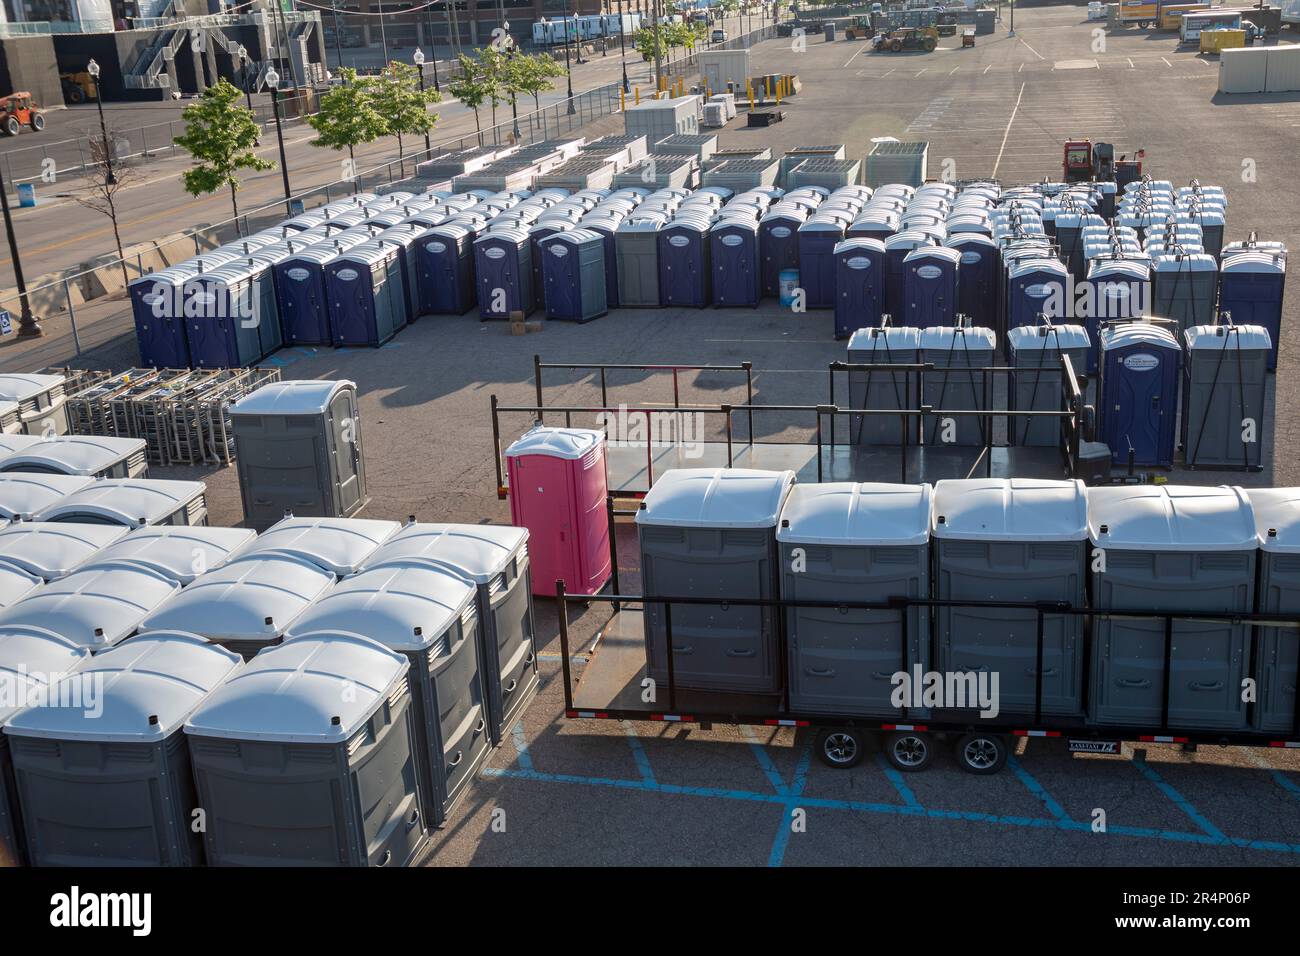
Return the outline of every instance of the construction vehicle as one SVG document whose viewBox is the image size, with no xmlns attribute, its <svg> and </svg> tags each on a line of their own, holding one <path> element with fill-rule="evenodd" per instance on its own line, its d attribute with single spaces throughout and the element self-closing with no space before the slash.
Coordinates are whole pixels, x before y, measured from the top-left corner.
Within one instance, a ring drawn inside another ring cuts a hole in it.
<svg viewBox="0 0 1300 956">
<path fill-rule="evenodd" d="M 63 96 L 65 101 L 68 105 L 75 105 L 96 99 L 96 83 L 87 71 L 62 73 L 60 77 Z"/>
<path fill-rule="evenodd" d="M 938 38 L 937 30 L 932 27 L 921 28 L 904 27 L 876 37 L 874 42 L 876 51 L 901 52 L 907 50 L 933 51 L 936 47 Z"/>
<path fill-rule="evenodd" d="M 35 131 L 42 131 L 46 125 L 43 113 L 33 102 L 30 92 L 19 91 L 0 98 L 0 132 L 12 136 L 19 134 L 23 126 L 29 126 Z"/>
<path fill-rule="evenodd" d="M 875 34 L 870 15 L 853 17 L 851 23 L 844 29 L 845 40 L 863 40 L 872 38 Z"/>
<path fill-rule="evenodd" d="M 1113 144 L 1081 139 L 1065 142 L 1063 153 L 1063 178 L 1065 182 L 1091 182 L 1114 181 L 1120 190 L 1128 183 L 1141 178 L 1144 150 L 1138 150 L 1131 159 L 1122 154 L 1117 161 Z"/>
</svg>

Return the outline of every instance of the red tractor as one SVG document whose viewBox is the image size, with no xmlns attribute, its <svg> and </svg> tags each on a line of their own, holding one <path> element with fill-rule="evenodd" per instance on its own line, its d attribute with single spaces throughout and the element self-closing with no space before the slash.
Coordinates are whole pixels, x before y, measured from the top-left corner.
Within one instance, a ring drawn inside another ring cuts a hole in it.
<svg viewBox="0 0 1300 956">
<path fill-rule="evenodd" d="M 1116 161 L 1113 144 L 1083 139 L 1065 142 L 1063 152 L 1063 178 L 1065 182 L 1104 181 L 1114 181 L 1121 190 L 1126 183 L 1141 179 L 1144 150 L 1138 150 L 1130 161 L 1124 154 Z"/>
<path fill-rule="evenodd" d="M 46 125 L 43 113 L 33 102 L 30 92 L 14 92 L 0 99 L 0 132 L 12 136 L 19 134 L 23 126 L 29 126 L 36 131 L 42 131 Z"/>
</svg>

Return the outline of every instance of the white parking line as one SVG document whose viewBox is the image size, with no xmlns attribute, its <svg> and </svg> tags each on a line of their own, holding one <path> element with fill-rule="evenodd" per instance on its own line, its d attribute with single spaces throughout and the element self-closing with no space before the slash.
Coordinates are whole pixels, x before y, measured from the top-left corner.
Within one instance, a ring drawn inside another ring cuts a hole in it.
<svg viewBox="0 0 1300 956">
<path fill-rule="evenodd" d="M 1168 59 L 1163 56 L 1159 58 L 1164 62 L 1167 67 L 1172 68 L 1172 65 Z"/>
<path fill-rule="evenodd" d="M 1025 64 L 1022 62 L 1019 67 L 1017 71 L 1018 73 L 1023 72 L 1024 66 Z"/>
<path fill-rule="evenodd" d="M 957 72 L 959 68 L 960 67 L 956 67 L 947 75 L 951 76 Z"/>
<path fill-rule="evenodd" d="M 864 44 L 845 62 L 844 67 L 847 68 L 857 56 L 867 48 L 868 44 Z"/>
<path fill-rule="evenodd" d="M 1046 58 L 1040 54 L 1032 47 L 1020 37 L 1020 42 L 1034 54 L 1040 60 L 1045 60 Z"/>
<path fill-rule="evenodd" d="M 891 75 L 892 73 L 896 72 L 896 68 L 890 70 L 884 74 L 881 78 L 887 77 Z"/>
<path fill-rule="evenodd" d="M 1017 100 L 1007 124 L 998 154 L 991 173 L 991 178 L 996 178 L 997 173 L 1008 138 L 1022 99 L 1026 83 L 1022 82 L 1018 95 Z"/>
<path fill-rule="evenodd" d="M 989 63 L 991 64 L 987 65 L 982 75 L 987 73 L 991 68 L 993 64 Z"/>
<path fill-rule="evenodd" d="M 1126 58 L 1130 69 L 1135 69 L 1135 66 L 1133 62 L 1132 58 Z"/>
</svg>

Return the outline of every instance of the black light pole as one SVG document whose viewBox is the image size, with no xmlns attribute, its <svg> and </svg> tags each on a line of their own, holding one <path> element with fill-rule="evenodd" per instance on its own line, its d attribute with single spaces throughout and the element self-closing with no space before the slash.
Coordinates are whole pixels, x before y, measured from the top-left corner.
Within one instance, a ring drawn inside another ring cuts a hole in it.
<svg viewBox="0 0 1300 956">
<path fill-rule="evenodd" d="M 572 84 L 571 69 L 569 53 L 568 31 L 571 20 L 569 15 L 570 5 L 570 0 L 565 0 L 565 23 L 564 27 L 565 37 L 564 51 L 565 55 L 567 90 L 567 114 L 573 115 L 576 111 L 573 100 L 574 96 Z"/>
<path fill-rule="evenodd" d="M 7 188 L 0 170 L 0 209 L 2 209 L 6 233 L 11 255 L 17 289 L 19 294 L 21 314 L 17 336 L 21 338 L 43 337 L 44 331 L 32 313 L 20 259 L 16 236 L 14 231 L 7 194 Z"/>
<path fill-rule="evenodd" d="M 602 57 L 608 57 L 608 35 L 607 28 L 609 0 L 602 0 L 602 8 L 601 25 L 602 47 Z"/>
<path fill-rule="evenodd" d="M 245 46 L 240 45 L 237 51 L 237 55 L 240 61 L 241 72 L 243 75 L 243 85 L 246 98 L 246 105 L 250 112 L 254 111 L 251 99 L 251 86 L 248 75 L 248 53 Z"/>
<path fill-rule="evenodd" d="M 511 92 L 511 102 L 513 134 L 517 143 L 521 135 L 520 129 L 518 124 L 517 105 L 517 92 Z M 517 49 L 512 41 L 507 51 L 507 57 L 512 62 L 517 54 Z M 508 24 L 505 24 L 505 28 L 508 29 Z"/>
<path fill-rule="evenodd" d="M 413 54 L 413 61 L 417 69 L 419 80 L 419 88 L 422 95 L 421 100 L 422 105 L 427 115 L 427 106 L 424 102 L 425 84 L 423 66 L 425 62 L 425 57 L 421 48 L 417 47 Z M 426 148 L 426 156 L 431 154 L 431 148 L 430 131 L 426 128 L 424 135 Z"/>
<path fill-rule="evenodd" d="M 87 71 L 94 81 L 95 89 L 95 95 L 101 132 L 106 170 L 106 184 L 110 186 L 117 184 L 112 164 L 112 158 L 113 147 L 109 140 L 102 105 L 102 96 L 99 81 L 101 69 L 97 62 L 92 58 L 87 65 Z"/>
<path fill-rule="evenodd" d="M 436 92 L 440 93 L 440 86 L 437 68 L 437 54 L 436 39 L 434 31 L 434 21 L 432 11 L 432 5 L 430 5 L 428 18 L 429 32 L 429 41 L 432 52 L 432 63 L 434 87 Z"/>
<path fill-rule="evenodd" d="M 623 0 L 618 0 L 620 52 L 622 71 L 622 82 L 624 94 L 630 93 L 630 87 L 626 65 L 626 56 L 624 36 L 625 34 L 624 25 Z"/>
<path fill-rule="evenodd" d="M 272 68 L 266 74 L 265 81 L 270 90 L 276 129 L 286 205 L 287 212 L 292 216 L 292 211 L 290 201 L 291 193 L 284 142 L 283 140 L 280 113 L 278 106 L 278 84 L 281 76 Z"/>
<path fill-rule="evenodd" d="M 337 0 L 333 0 L 333 12 L 336 53 L 338 60 L 338 67 L 341 72 L 344 67 L 341 40 L 341 28 L 339 18 L 338 5 Z"/>
</svg>

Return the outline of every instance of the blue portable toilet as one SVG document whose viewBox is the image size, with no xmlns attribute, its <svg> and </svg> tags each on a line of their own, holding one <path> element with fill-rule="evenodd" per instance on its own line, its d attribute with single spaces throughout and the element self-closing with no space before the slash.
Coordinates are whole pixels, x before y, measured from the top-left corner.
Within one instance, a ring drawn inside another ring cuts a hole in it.
<svg viewBox="0 0 1300 956">
<path fill-rule="evenodd" d="M 620 304 L 617 267 L 615 234 L 619 224 L 624 217 L 617 212 L 603 213 L 598 209 L 579 220 L 578 227 L 596 232 L 602 239 L 604 250 L 604 265 L 606 289 L 606 305 L 608 309 L 618 308 Z"/>
<path fill-rule="evenodd" d="M 997 245 L 989 235 L 978 232 L 963 232 L 949 235 L 944 245 L 959 252 L 960 258 L 957 274 L 957 311 L 967 317 L 973 326 L 996 328 L 995 315 L 995 304 L 1000 256 Z"/>
<path fill-rule="evenodd" d="M 129 290 L 142 366 L 157 368 L 190 368 L 190 359 L 184 305 L 185 282 L 195 274 L 194 268 L 187 263 L 183 263 L 132 280 Z"/>
<path fill-rule="evenodd" d="M 877 239 L 857 238 L 842 240 L 835 248 L 835 291 L 834 332 L 837 339 L 851 337 L 859 328 L 878 328 L 884 311 L 885 244 Z"/>
<path fill-rule="evenodd" d="M 846 238 L 866 238 L 873 239 L 883 242 L 898 232 L 899 224 L 899 217 L 892 213 L 882 211 L 878 212 L 872 211 L 869 206 L 849 225 L 846 231 Z"/>
<path fill-rule="evenodd" d="M 342 252 L 325 266 L 330 312 L 331 338 L 334 346 L 364 346 L 377 347 L 392 338 L 405 323 L 405 292 L 402 282 L 399 246 L 372 240 Z"/>
<path fill-rule="evenodd" d="M 311 245 L 277 263 L 275 269 L 282 332 L 285 343 L 291 345 L 309 345 L 330 344 L 332 340 L 329 317 L 330 311 L 325 276 L 325 266 L 341 253 L 365 241 L 361 235 L 342 233 L 330 239 Z"/>
<path fill-rule="evenodd" d="M 1228 254 L 1220 265 L 1219 280 L 1219 311 L 1230 315 L 1232 325 L 1261 325 L 1268 333 L 1272 343 L 1267 369 L 1275 371 L 1281 330 L 1286 258 L 1284 251 L 1259 252 L 1253 251 Z"/>
<path fill-rule="evenodd" d="M 1045 315 L 1054 319 L 1066 315 L 1070 310 L 1068 300 L 1072 285 L 1067 268 L 1055 259 L 1034 256 L 1010 265 L 1007 280 L 1006 309 L 1006 329 L 1038 324 L 1038 316 Z"/>
<path fill-rule="evenodd" d="M 515 228 L 489 229 L 474 242 L 475 269 L 481 320 L 507 320 L 513 312 L 531 313 L 536 307 L 533 289 L 533 273 L 529 235 L 526 230 Z"/>
<path fill-rule="evenodd" d="M 1093 344 L 1089 353 L 1088 374 L 1096 373 L 1099 367 L 1099 344 L 1101 327 L 1107 322 L 1137 319 L 1150 314 L 1151 295 L 1150 270 L 1144 262 L 1128 259 L 1099 258 L 1092 261 L 1089 267 L 1083 299 L 1082 322 Z"/>
<path fill-rule="evenodd" d="M 404 291 L 405 311 L 406 323 L 414 322 L 420 315 L 420 306 L 418 284 L 418 263 L 417 242 L 425 230 L 420 226 L 403 222 L 385 230 L 376 237 L 378 241 L 398 246 L 400 253 L 399 261 Z"/>
<path fill-rule="evenodd" d="M 766 297 L 778 297 L 780 292 L 780 274 L 784 269 L 799 269 L 799 243 L 798 230 L 807 218 L 808 212 L 800 206 L 783 203 L 772 206 L 759 222 L 758 238 L 760 265 L 760 283 L 762 295 Z"/>
<path fill-rule="evenodd" d="M 884 241 L 886 253 L 885 265 L 886 273 L 884 283 L 884 311 L 904 325 L 903 318 L 905 311 L 905 274 L 904 261 L 911 252 L 919 247 L 931 245 L 932 239 L 923 233 L 904 231 L 895 234 Z"/>
<path fill-rule="evenodd" d="M 829 213 L 819 211 L 799 226 L 797 234 L 799 249 L 799 283 L 804 292 L 805 307 L 811 309 L 833 308 L 835 303 L 835 265 L 834 248 L 844 237 L 846 223 L 844 219 Z"/>
<path fill-rule="evenodd" d="M 718 307 L 757 307 L 760 299 L 759 250 L 758 220 L 753 218 L 724 216 L 712 225 L 709 236 L 713 299 L 713 304 Z"/>
<path fill-rule="evenodd" d="M 211 272 L 193 276 L 186 284 L 186 333 L 192 366 L 199 368 L 224 368 L 249 367 L 260 361 L 282 344 L 278 313 L 274 301 L 274 285 L 270 273 L 270 263 L 246 260 L 224 264 Z"/>
<path fill-rule="evenodd" d="M 578 228 L 554 234 L 541 242 L 538 253 L 543 262 L 543 293 L 547 318 L 582 322 L 590 321 L 607 313 L 605 240 L 603 236 L 593 230 Z"/>
<path fill-rule="evenodd" d="M 1099 434 L 1110 449 L 1113 464 L 1121 466 L 1128 464 L 1131 447 L 1135 466 L 1172 467 L 1177 432 L 1178 400 L 1182 353 L 1178 341 L 1170 331 L 1158 325 L 1142 322 L 1126 322 L 1106 327 L 1101 331 L 1099 402 Z"/>
<path fill-rule="evenodd" d="M 456 223 L 445 223 L 440 226 L 426 230 L 416 243 L 420 314 L 437 314 L 462 315 L 476 304 L 473 252 L 473 231 L 467 225 Z"/>
<path fill-rule="evenodd" d="M 658 232 L 658 259 L 660 300 L 664 306 L 704 308 L 710 301 L 709 220 L 701 216 L 690 215 L 685 218 L 676 218 L 664 225 Z"/>
<path fill-rule="evenodd" d="M 522 227 L 529 235 L 530 247 L 530 259 L 532 268 L 534 296 L 538 305 L 544 306 L 545 279 L 544 274 L 544 262 L 541 252 L 541 245 L 543 241 L 554 234 L 574 228 L 574 220 L 565 217 L 548 215 Z"/>
<path fill-rule="evenodd" d="M 958 273 L 961 256 L 959 250 L 938 246 L 922 246 L 914 249 L 904 257 L 904 321 L 907 326 L 924 329 L 939 326 L 952 326 L 956 321 L 958 298 Z"/>
</svg>

